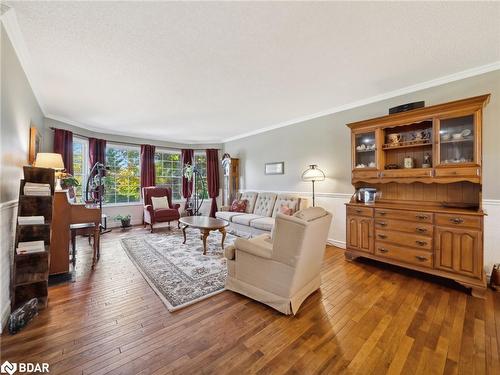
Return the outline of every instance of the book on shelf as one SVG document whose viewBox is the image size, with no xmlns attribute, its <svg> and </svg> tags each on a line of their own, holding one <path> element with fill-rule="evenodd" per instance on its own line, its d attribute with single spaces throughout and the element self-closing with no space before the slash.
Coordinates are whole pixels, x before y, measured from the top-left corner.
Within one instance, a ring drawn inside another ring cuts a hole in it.
<svg viewBox="0 0 500 375">
<path fill-rule="evenodd" d="M 18 219 L 18 224 L 21 225 L 32 225 L 43 224 L 45 223 L 45 219 L 44 216 L 19 216 Z"/>
<path fill-rule="evenodd" d="M 31 196 L 49 196 L 51 195 L 51 191 L 50 184 L 35 183 L 27 182 L 24 186 L 24 195 Z"/>
<path fill-rule="evenodd" d="M 33 241 L 19 242 L 16 250 L 17 254 L 21 254 L 36 253 L 45 251 L 45 245 L 43 240 L 39 240 L 37 241 Z"/>
</svg>

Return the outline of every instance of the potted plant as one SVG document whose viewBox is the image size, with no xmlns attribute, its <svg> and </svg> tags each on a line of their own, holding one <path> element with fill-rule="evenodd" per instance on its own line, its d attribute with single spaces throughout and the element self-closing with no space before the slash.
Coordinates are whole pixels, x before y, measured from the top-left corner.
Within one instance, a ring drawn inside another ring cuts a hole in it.
<svg viewBox="0 0 500 375">
<path fill-rule="evenodd" d="M 130 222 L 131 220 L 131 215 L 129 214 L 125 215 L 118 215 L 114 217 L 115 222 L 116 221 L 120 221 L 121 223 L 121 227 L 123 228 L 127 228 L 131 226 Z"/>
</svg>

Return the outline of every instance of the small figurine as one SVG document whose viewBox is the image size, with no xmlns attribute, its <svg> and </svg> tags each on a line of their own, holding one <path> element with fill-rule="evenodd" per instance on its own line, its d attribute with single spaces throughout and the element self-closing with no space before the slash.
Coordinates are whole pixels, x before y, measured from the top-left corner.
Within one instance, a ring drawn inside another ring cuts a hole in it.
<svg viewBox="0 0 500 375">
<path fill-rule="evenodd" d="M 432 164 L 431 157 L 432 156 L 428 153 L 425 153 L 423 162 L 422 167 L 423 168 L 430 168 Z"/>
</svg>

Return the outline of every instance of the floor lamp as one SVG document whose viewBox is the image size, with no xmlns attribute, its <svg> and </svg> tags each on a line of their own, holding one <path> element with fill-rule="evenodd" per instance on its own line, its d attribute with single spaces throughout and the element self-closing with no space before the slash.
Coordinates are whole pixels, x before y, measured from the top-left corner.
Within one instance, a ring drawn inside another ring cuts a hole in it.
<svg viewBox="0 0 500 375">
<path fill-rule="evenodd" d="M 315 182 L 317 181 L 321 181 L 325 180 L 325 176 L 324 172 L 320 169 L 319 170 L 318 166 L 313 164 L 313 165 L 308 166 L 310 167 L 302 173 L 302 180 L 305 181 L 311 181 L 312 183 L 312 191 L 313 203 L 313 207 L 315 207 Z"/>
</svg>

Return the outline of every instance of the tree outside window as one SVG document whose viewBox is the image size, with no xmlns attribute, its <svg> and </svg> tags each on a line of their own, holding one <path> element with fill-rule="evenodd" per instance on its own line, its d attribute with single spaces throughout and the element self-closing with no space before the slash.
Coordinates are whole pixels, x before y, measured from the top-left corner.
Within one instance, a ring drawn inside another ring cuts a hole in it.
<svg viewBox="0 0 500 375">
<path fill-rule="evenodd" d="M 111 169 L 106 173 L 105 182 L 105 203 L 126 203 L 139 202 L 141 198 L 140 191 L 140 147 L 118 145 L 114 144 L 108 144 L 106 148 L 106 165 Z"/>
<path fill-rule="evenodd" d="M 156 185 L 165 185 L 171 188 L 173 200 L 182 200 L 182 174 L 181 153 L 177 151 L 157 150 L 155 153 L 155 161 Z"/>
</svg>

